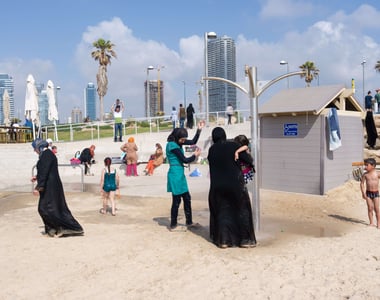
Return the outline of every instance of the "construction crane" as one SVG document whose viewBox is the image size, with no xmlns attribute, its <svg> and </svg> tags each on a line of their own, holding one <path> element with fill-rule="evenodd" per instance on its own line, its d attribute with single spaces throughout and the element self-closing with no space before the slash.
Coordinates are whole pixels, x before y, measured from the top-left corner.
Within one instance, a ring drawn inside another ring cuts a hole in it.
<svg viewBox="0 0 380 300">
<path fill-rule="evenodd" d="M 198 85 L 199 84 L 201 85 L 201 89 L 199 91 L 198 89 L 198 93 L 199 103 L 198 101 L 199 108 L 199 112 L 202 113 L 203 105 L 203 100 L 202 96 L 203 92 L 202 89 L 203 91 L 203 82 L 202 80 L 200 81 L 194 82 Z"/>
<path fill-rule="evenodd" d="M 157 82 L 157 91 L 158 89 L 157 96 L 157 113 L 159 114 L 161 110 L 160 107 L 161 94 L 160 85 L 160 73 L 161 69 L 165 68 L 165 66 L 160 66 L 160 64 L 157 68 L 158 79 Z"/>
</svg>

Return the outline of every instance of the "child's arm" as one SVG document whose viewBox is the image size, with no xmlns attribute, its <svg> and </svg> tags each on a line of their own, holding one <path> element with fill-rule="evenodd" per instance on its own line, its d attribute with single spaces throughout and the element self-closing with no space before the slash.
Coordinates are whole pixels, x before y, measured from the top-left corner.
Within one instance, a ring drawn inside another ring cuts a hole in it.
<svg viewBox="0 0 380 300">
<path fill-rule="evenodd" d="M 119 176 L 117 172 L 116 175 L 116 190 L 115 194 L 117 198 L 120 198 L 120 193 L 119 180 Z"/>
<path fill-rule="evenodd" d="M 103 191 L 104 177 L 105 170 L 103 168 L 100 178 L 100 187 L 101 193 Z"/>
<path fill-rule="evenodd" d="M 248 146 L 244 145 L 240 147 L 235 151 L 235 160 L 238 160 L 239 156 L 239 153 L 243 152 L 248 150 Z"/>
<path fill-rule="evenodd" d="M 361 179 L 360 186 L 362 194 L 362 198 L 366 200 L 365 184 L 366 180 L 366 174 L 363 174 L 362 178 Z"/>
</svg>

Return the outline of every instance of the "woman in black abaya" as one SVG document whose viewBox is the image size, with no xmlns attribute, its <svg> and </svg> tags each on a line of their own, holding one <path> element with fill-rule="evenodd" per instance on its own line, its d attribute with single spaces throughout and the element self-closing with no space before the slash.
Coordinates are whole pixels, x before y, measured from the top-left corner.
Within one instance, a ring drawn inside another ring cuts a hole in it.
<svg viewBox="0 0 380 300">
<path fill-rule="evenodd" d="M 246 248 L 256 246 L 256 240 L 253 226 L 252 211 L 249 196 L 239 164 L 235 159 L 235 151 L 240 147 L 237 143 L 226 140 L 226 132 L 220 127 L 215 127 L 212 132 L 212 139 L 214 144 L 209 149 L 208 157 L 210 172 L 209 206 L 210 214 L 210 237 L 215 244 L 220 248 L 235 247 L 237 246 Z M 239 154 L 239 160 L 252 165 L 252 158 L 244 151 Z"/>
<path fill-rule="evenodd" d="M 33 192 L 34 195 L 39 196 L 38 211 L 45 225 L 45 233 L 52 237 L 56 236 L 73 235 L 83 234 L 83 229 L 79 223 L 73 217 L 66 203 L 63 187 L 58 171 L 58 164 L 56 155 L 48 148 L 48 144 L 45 140 L 37 139 L 32 144 L 35 151 L 39 156 L 39 159 L 37 163 L 37 176 L 32 176 L 32 181 L 37 183 Z"/>
<path fill-rule="evenodd" d="M 371 110 L 367 110 L 366 115 L 365 121 L 365 125 L 367 133 L 367 143 L 370 148 L 374 148 L 376 144 L 376 140 L 378 137 L 377 131 L 373 116 L 373 112 Z"/>
</svg>

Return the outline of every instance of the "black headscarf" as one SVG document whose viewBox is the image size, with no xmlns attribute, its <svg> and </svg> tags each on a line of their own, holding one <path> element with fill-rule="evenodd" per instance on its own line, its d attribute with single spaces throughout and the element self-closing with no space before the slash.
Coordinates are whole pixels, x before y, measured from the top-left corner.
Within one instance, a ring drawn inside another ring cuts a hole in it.
<svg viewBox="0 0 380 300">
<path fill-rule="evenodd" d="M 173 141 L 179 144 L 179 139 L 183 138 L 187 138 L 188 137 L 188 133 L 186 129 L 184 128 L 175 128 L 168 137 L 167 140 L 168 142 Z"/>
<path fill-rule="evenodd" d="M 223 128 L 219 127 L 217 127 L 212 130 L 212 139 L 213 143 L 221 143 L 226 142 L 226 134 Z"/>
</svg>

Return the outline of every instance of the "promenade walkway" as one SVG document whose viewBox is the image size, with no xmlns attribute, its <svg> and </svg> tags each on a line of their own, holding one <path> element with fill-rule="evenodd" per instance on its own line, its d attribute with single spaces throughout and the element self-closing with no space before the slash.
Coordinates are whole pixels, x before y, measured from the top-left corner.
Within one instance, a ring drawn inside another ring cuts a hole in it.
<svg viewBox="0 0 380 300">
<path fill-rule="evenodd" d="M 0 144 L 0 154 L 2 158 L 0 162 L 1 171 L 0 176 L 0 191 L 30 192 L 33 188 L 30 179 L 33 167 L 36 163 L 38 158 L 36 154 L 29 143 L 25 144 Z M 100 189 L 99 184 L 101 171 L 103 167 L 103 161 L 106 156 L 115 157 L 121 154 L 120 147 L 122 143 L 116 142 L 109 138 L 104 139 L 73 142 L 61 142 L 55 143 L 58 148 L 58 158 L 59 164 L 68 164 L 75 152 L 91 145 L 92 144 L 96 145 L 95 156 L 96 163 L 92 166 L 91 171 L 95 176 L 84 176 L 84 184 L 85 192 L 98 194 Z M 121 188 L 121 194 L 127 196 L 171 197 L 166 191 L 166 177 L 168 165 L 164 164 L 157 168 L 153 176 L 144 176 L 143 170 L 146 164 L 139 164 L 138 169 L 139 177 L 126 177 L 124 174 L 125 170 L 124 165 L 116 165 L 120 168 Z M 165 150 L 166 140 L 169 132 L 162 132 L 158 133 L 147 133 L 134 135 L 135 140 L 139 149 L 139 160 L 146 161 L 154 151 L 156 142 L 161 143 Z M 188 177 L 189 187 L 194 199 L 200 197 L 206 199 L 209 185 L 208 170 L 208 165 L 192 164 L 191 171 L 196 167 L 202 172 L 202 177 Z M 63 166 L 59 168 L 61 178 L 66 192 L 81 192 L 81 172 L 80 168 L 73 168 L 69 166 Z M 227 138 L 232 138 L 238 134 L 243 134 L 250 135 L 250 122 L 237 124 L 224 127 L 227 133 Z M 200 138 L 197 144 L 203 150 L 202 157 L 207 157 L 210 141 L 211 132 L 214 127 L 207 127 L 202 130 Z M 189 131 L 190 139 L 195 133 L 195 128 Z M 129 136 L 124 136 L 125 142 Z M 186 169 L 187 176 L 190 170 Z"/>
</svg>

